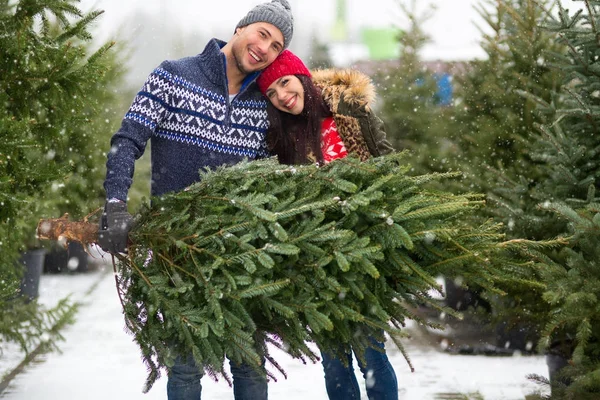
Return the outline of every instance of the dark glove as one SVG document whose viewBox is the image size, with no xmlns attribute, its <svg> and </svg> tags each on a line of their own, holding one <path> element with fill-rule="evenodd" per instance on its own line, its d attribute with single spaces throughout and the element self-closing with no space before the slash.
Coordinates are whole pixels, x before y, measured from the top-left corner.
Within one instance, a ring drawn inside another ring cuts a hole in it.
<svg viewBox="0 0 600 400">
<path fill-rule="evenodd" d="M 98 243 L 104 251 L 112 253 L 121 253 L 126 252 L 128 241 L 128 234 L 133 225 L 133 217 L 127 210 L 127 203 L 120 202 L 107 202 L 100 220 L 98 235 Z"/>
</svg>

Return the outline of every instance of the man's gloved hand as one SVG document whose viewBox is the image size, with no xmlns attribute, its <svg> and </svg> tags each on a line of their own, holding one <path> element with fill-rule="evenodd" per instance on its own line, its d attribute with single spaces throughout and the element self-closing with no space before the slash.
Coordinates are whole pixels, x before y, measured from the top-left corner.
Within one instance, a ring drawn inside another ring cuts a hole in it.
<svg viewBox="0 0 600 400">
<path fill-rule="evenodd" d="M 121 201 L 111 202 L 105 202 L 105 207 L 100 221 L 98 233 L 98 243 L 104 251 L 112 253 L 122 253 L 127 251 L 128 234 L 133 225 L 133 217 L 127 210 L 127 204 Z"/>
</svg>

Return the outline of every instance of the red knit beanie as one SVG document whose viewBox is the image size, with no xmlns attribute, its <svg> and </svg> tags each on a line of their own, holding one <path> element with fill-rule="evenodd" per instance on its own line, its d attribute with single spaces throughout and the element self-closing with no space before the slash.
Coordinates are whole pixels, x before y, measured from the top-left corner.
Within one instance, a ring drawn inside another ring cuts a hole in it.
<svg viewBox="0 0 600 400">
<path fill-rule="evenodd" d="M 311 76 L 310 72 L 303 62 L 295 55 L 290 51 L 286 49 L 280 53 L 278 57 L 268 67 L 263 70 L 257 79 L 257 83 L 260 91 L 265 95 L 268 88 L 275 80 L 287 75 L 304 75 L 309 77 Z"/>
</svg>

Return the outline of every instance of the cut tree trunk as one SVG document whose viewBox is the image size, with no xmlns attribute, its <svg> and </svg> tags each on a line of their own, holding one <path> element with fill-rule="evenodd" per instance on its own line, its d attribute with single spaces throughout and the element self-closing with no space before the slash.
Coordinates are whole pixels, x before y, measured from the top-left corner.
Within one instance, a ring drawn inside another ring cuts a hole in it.
<svg viewBox="0 0 600 400">
<path fill-rule="evenodd" d="M 38 238 L 44 240 L 66 240 L 67 243 L 72 242 L 79 242 L 84 246 L 97 243 L 98 228 L 98 224 L 88 222 L 87 217 L 82 221 L 69 221 L 69 216 L 66 212 L 62 217 L 54 219 L 43 219 L 38 223 L 37 232 Z"/>
</svg>

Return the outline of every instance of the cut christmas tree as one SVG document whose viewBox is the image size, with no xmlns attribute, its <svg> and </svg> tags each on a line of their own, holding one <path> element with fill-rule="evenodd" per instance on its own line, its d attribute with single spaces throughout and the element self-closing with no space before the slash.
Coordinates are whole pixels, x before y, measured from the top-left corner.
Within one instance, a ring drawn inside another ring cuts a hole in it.
<svg viewBox="0 0 600 400">
<path fill-rule="evenodd" d="M 277 361 L 269 356 L 267 343 L 275 344 L 293 357 L 315 359 L 308 342 L 330 352 L 345 352 L 351 347 L 361 357 L 371 337 L 383 340 L 386 333 L 403 352 L 401 340 L 407 318 L 439 329 L 410 310 L 421 305 L 440 308 L 432 298 L 432 291 L 441 291 L 436 276 L 461 276 L 492 291 L 498 279 L 528 281 L 531 265 L 517 256 L 525 241 L 502 242 L 501 226 L 491 222 L 475 227 L 464 224 L 465 216 L 483 205 L 479 195 L 455 195 L 423 189 L 432 180 L 452 179 L 457 173 L 408 176 L 409 166 L 402 164 L 405 154 L 399 153 L 363 162 L 351 157 L 322 166 L 282 166 L 272 159 L 244 163 L 201 173 L 201 181 L 180 192 L 156 198 L 138 213 L 127 256 L 119 255 L 118 285 L 128 327 L 142 351 L 150 372 L 147 391 L 163 369 L 168 368 L 179 354 L 192 354 L 211 376 L 222 376 L 225 356 L 237 363 L 243 361 L 259 368 L 264 356 L 277 368 Z M 40 234 L 53 239 L 57 220 L 40 223 Z"/>
</svg>

